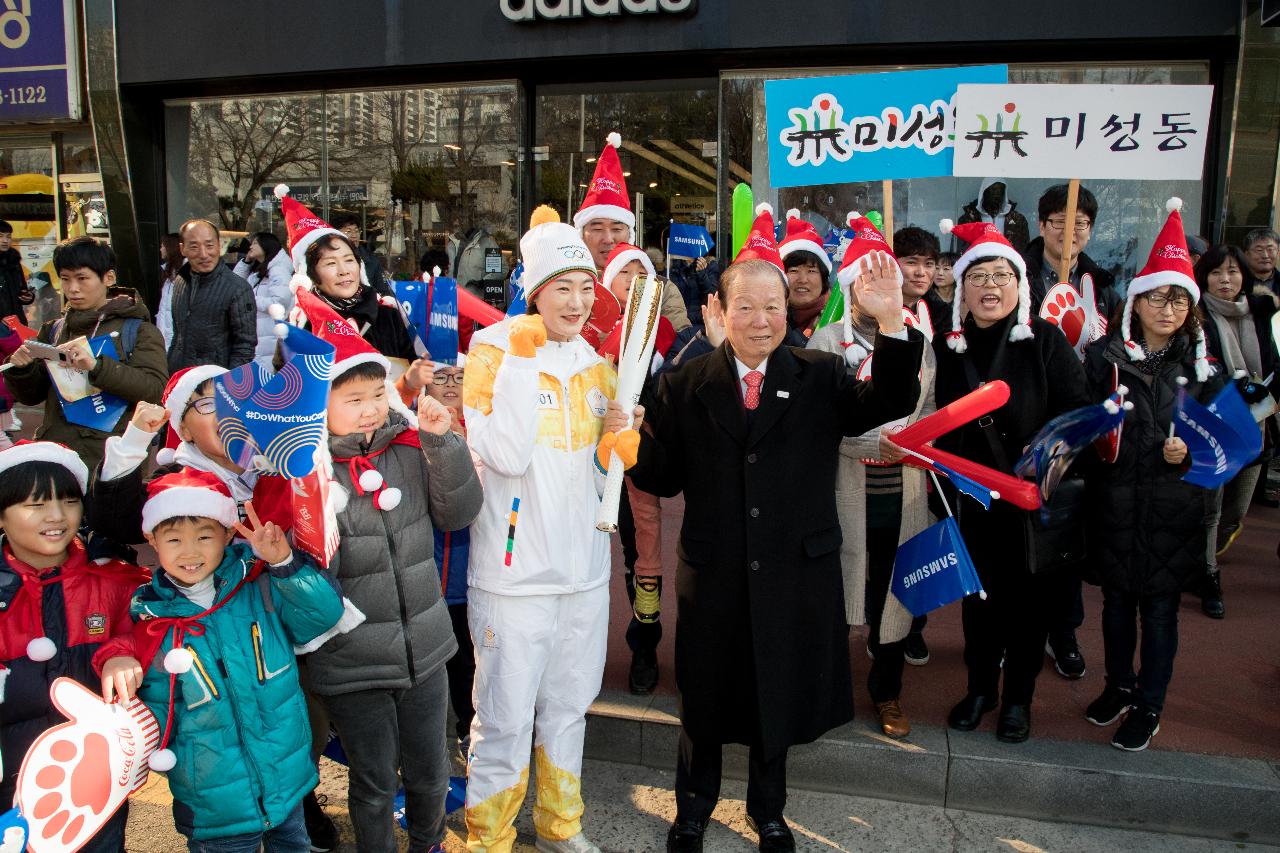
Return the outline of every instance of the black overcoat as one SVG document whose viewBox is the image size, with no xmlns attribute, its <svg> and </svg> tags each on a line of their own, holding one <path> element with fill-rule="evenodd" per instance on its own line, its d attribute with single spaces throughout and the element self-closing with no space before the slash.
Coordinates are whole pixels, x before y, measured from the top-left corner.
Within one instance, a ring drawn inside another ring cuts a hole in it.
<svg viewBox="0 0 1280 853">
<path fill-rule="evenodd" d="M 852 692 L 839 551 L 841 536 L 834 497 L 839 443 L 844 436 L 856 435 L 911 412 L 916 402 L 923 340 L 914 330 L 906 341 L 878 336 L 871 381 L 861 383 L 849 377 L 843 360 L 826 353 L 781 346 L 769 357 L 759 408 L 748 414 L 743 405 L 735 362 L 728 343 L 661 377 L 647 417 L 654 434 L 643 433 L 638 463 L 631 472 L 636 487 L 664 497 L 684 492 L 685 508 L 678 549 L 675 665 L 683 725 L 694 740 L 761 744 L 770 757 L 791 745 L 808 742 L 852 718 Z"/>
</svg>

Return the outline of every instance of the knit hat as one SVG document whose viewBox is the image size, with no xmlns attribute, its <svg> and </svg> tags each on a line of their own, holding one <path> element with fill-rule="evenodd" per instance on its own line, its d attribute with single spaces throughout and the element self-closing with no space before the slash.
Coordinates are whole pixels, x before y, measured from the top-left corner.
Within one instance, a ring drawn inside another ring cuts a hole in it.
<svg viewBox="0 0 1280 853">
<path fill-rule="evenodd" d="M 186 402 L 205 381 L 227 373 L 227 369 L 217 365 L 198 365 L 182 369 L 172 374 L 163 392 L 161 402 L 169 411 L 169 425 L 166 431 L 165 445 L 157 454 L 157 464 L 168 465 L 174 461 L 175 451 L 181 441 L 179 431 L 181 423 L 186 411 Z"/>
<path fill-rule="evenodd" d="M 1009 341 L 1014 342 L 1033 338 L 1030 322 L 1030 290 L 1024 259 L 992 222 L 976 222 L 957 225 L 950 219 L 943 219 L 939 225 L 943 235 L 953 234 L 970 246 L 953 264 L 953 277 L 962 289 L 965 270 L 979 258 L 996 257 L 1006 259 L 1018 273 L 1018 289 L 1019 299 L 1016 322 L 1009 334 Z M 955 352 L 962 353 L 968 348 L 964 335 L 961 316 L 963 297 L 962 291 L 953 300 L 953 330 L 946 335 L 946 344 Z"/>
<path fill-rule="evenodd" d="M 179 471 L 156 478 L 147 484 L 147 500 L 143 507 L 141 528 L 144 533 L 150 533 L 163 521 L 177 517 L 207 518 L 216 521 L 224 527 L 232 529 L 239 521 L 237 503 L 223 481 L 212 473 L 191 468 L 185 468 Z"/>
<path fill-rule="evenodd" d="M 826 274 L 830 274 L 832 266 L 831 261 L 826 252 L 821 238 L 812 224 L 800 218 L 800 210 L 793 208 L 787 211 L 786 232 L 783 240 L 778 246 L 779 256 L 785 260 L 791 252 L 804 251 L 812 253 L 826 267 Z"/>
<path fill-rule="evenodd" d="M 754 208 L 757 215 L 746 240 L 742 248 L 734 259 L 733 263 L 748 260 L 763 260 L 772 264 L 785 274 L 784 264 L 775 241 L 775 229 L 772 206 L 766 202 L 762 202 Z"/>
<path fill-rule="evenodd" d="M 592 256 L 577 229 L 560 221 L 558 213 L 550 206 L 541 205 L 532 213 L 529 230 L 520 238 L 520 248 L 524 269 L 522 280 L 527 303 L 532 304 L 537 292 L 549 282 L 568 272 L 580 271 L 589 274 L 596 283 L 596 296 L 599 300 L 607 290 L 600 285 Z M 616 304 L 616 300 L 610 293 L 608 298 Z"/>
<path fill-rule="evenodd" d="M 607 135 L 607 143 L 596 162 L 595 171 L 580 208 L 573 218 L 573 227 L 580 231 L 592 220 L 605 219 L 625 223 L 634 234 L 636 219 L 632 211 L 624 176 L 617 152 L 622 140 L 620 134 L 613 132 Z"/>
<path fill-rule="evenodd" d="M 1183 203 L 1180 198 L 1172 197 L 1165 204 L 1169 215 L 1157 237 L 1145 266 L 1128 285 L 1121 329 L 1126 353 L 1131 361 L 1140 362 L 1147 357 L 1143 347 L 1131 339 L 1131 318 L 1134 301 L 1138 296 L 1166 286 L 1179 286 L 1189 293 L 1193 306 L 1198 303 L 1200 296 L 1188 250 L 1180 212 Z M 1211 374 L 1203 328 L 1196 339 L 1195 364 L 1197 379 L 1203 383 Z"/>
<path fill-rule="evenodd" d="M 307 275 L 306 252 L 320 238 L 330 235 L 338 236 L 348 240 L 346 236 L 289 195 L 291 191 L 287 184 L 280 183 L 274 189 L 274 194 L 281 202 L 281 212 L 284 219 L 290 254 L 295 272 L 289 284 L 291 290 L 310 289 L 313 284 Z M 369 283 L 363 261 L 357 253 L 361 271 L 361 283 L 366 287 Z"/>
<path fill-rule="evenodd" d="M 656 275 L 656 270 L 652 261 L 645 251 L 629 243 L 618 243 L 608 256 L 603 274 L 600 281 L 607 289 L 613 280 L 626 265 L 633 261 L 640 261 L 644 268 L 645 274 L 652 277 Z"/>
<path fill-rule="evenodd" d="M 0 452 L 0 474 L 19 465 L 31 462 L 51 462 L 66 468 L 75 478 L 82 491 L 87 490 L 89 471 L 80 456 L 64 445 L 50 441 L 19 440 L 11 447 Z"/>
</svg>

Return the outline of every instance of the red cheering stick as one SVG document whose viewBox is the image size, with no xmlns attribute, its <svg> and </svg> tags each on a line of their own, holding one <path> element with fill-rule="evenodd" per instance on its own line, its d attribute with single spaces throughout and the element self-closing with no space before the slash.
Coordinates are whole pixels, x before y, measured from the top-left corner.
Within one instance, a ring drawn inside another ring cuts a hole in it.
<svg viewBox="0 0 1280 853">
<path fill-rule="evenodd" d="M 933 447 L 925 447 L 905 456 L 902 462 L 937 472 L 930 462 L 939 463 L 970 479 L 997 494 L 998 498 L 1006 501 L 1024 510 L 1036 510 L 1041 506 L 1041 500 L 1036 482 L 1021 479 Z"/>
<path fill-rule="evenodd" d="M 899 446 L 916 449 L 957 428 L 1005 405 L 1011 396 L 1009 386 L 1001 379 L 983 385 L 976 390 L 906 427 L 893 436 L 893 442 Z"/>
<path fill-rule="evenodd" d="M 502 311 L 483 301 L 460 286 L 457 290 L 458 308 L 459 314 L 481 324 L 490 325 L 499 323 L 506 318 Z"/>
</svg>

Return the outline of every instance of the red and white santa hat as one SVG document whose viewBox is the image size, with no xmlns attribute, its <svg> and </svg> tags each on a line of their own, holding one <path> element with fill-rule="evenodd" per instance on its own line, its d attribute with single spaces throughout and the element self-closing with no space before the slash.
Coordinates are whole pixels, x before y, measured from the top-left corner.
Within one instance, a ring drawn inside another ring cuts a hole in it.
<svg viewBox="0 0 1280 853">
<path fill-rule="evenodd" d="M 866 348 L 855 340 L 852 333 L 852 300 L 851 288 L 853 281 L 868 268 L 871 253 L 882 252 L 894 260 L 894 271 L 900 287 L 903 281 L 901 269 L 897 264 L 896 256 L 880 231 L 871 220 L 854 210 L 847 215 L 847 225 L 854 233 L 853 239 L 847 247 L 837 274 L 837 281 L 841 287 L 845 302 L 845 310 L 843 319 L 845 356 L 848 363 L 857 368 L 870 354 Z"/>
<path fill-rule="evenodd" d="M 64 445 L 50 441 L 34 441 L 25 439 L 17 442 L 11 447 L 0 452 L 0 475 L 16 466 L 31 462 L 51 462 L 65 468 L 74 476 L 82 491 L 87 490 L 89 471 L 79 455 Z"/>
<path fill-rule="evenodd" d="M 227 369 L 217 365 L 198 365 L 179 370 L 171 375 L 163 392 L 161 402 L 169 411 L 169 425 L 166 432 L 165 446 L 157 453 L 157 463 L 161 465 L 171 464 L 174 460 L 176 449 L 181 442 L 179 429 L 187 408 L 187 402 L 193 393 L 208 380 L 227 373 Z"/>
<path fill-rule="evenodd" d="M 224 527 L 232 529 L 239 521 L 238 505 L 225 483 L 212 473 L 192 468 L 185 468 L 179 471 L 158 477 L 147 484 L 147 500 L 143 506 L 141 530 L 145 533 L 151 533 L 157 525 L 168 519 L 179 517 L 207 518 L 216 521 Z"/>
<path fill-rule="evenodd" d="M 597 160 L 594 174 L 580 208 L 573 216 L 573 227 L 581 231 L 594 219 L 604 219 L 625 223 L 633 235 L 636 222 L 631 206 L 625 179 L 618 154 L 618 149 L 622 143 L 620 134 L 612 132 L 607 135 L 606 145 Z"/>
<path fill-rule="evenodd" d="M 785 274 L 784 264 L 775 240 L 775 227 L 772 206 L 765 201 L 755 207 L 756 216 L 746 241 L 732 263 L 748 260 L 763 260 L 772 264 Z"/>
<path fill-rule="evenodd" d="M 990 222 L 975 222 L 956 225 L 951 219 L 943 219 L 940 224 L 942 235 L 952 234 L 969 244 L 968 249 L 953 263 L 953 275 L 956 282 L 963 288 L 963 276 L 966 269 L 980 258 L 994 257 L 1006 259 L 1018 274 L 1018 289 L 1019 299 L 1016 321 L 1009 334 L 1009 341 L 1014 342 L 1033 338 L 1030 322 L 1030 289 L 1024 260 L 995 224 Z M 963 353 L 967 348 L 962 323 L 963 293 L 957 293 L 953 303 L 953 330 L 946 335 L 946 343 L 954 352 Z"/>
<path fill-rule="evenodd" d="M 607 288 L 613 280 L 627 264 L 633 261 L 640 261 L 644 269 L 644 274 L 652 277 L 656 276 L 656 270 L 651 260 L 645 251 L 629 243 L 618 243 L 609 254 L 601 280 L 602 284 Z"/>
<path fill-rule="evenodd" d="M 346 236 L 319 217 L 307 207 L 290 196 L 291 189 L 284 183 L 275 186 L 274 194 L 281 202 L 281 212 L 285 223 L 287 240 L 294 269 L 294 274 L 290 281 L 290 290 L 309 289 L 314 285 L 307 275 L 306 252 L 318 239 L 328 235 L 335 235 L 347 240 Z M 357 255 L 361 269 L 361 283 L 366 287 L 369 283 L 363 261 Z"/>
<path fill-rule="evenodd" d="M 1131 339 L 1131 320 L 1134 301 L 1138 296 L 1166 286 L 1181 287 L 1187 291 L 1194 307 L 1199 302 L 1200 294 L 1187 246 L 1180 212 L 1183 203 L 1180 198 L 1174 197 L 1166 201 L 1167 219 L 1156 239 L 1146 264 L 1128 286 L 1121 328 L 1125 350 L 1131 361 L 1142 362 L 1147 354 L 1142 345 Z M 1208 358 L 1204 332 L 1201 328 L 1196 342 L 1195 367 L 1197 379 L 1203 382 L 1213 373 Z"/>
<path fill-rule="evenodd" d="M 821 239 L 813 225 L 800 217 L 800 210 L 793 208 L 787 211 L 786 232 L 782 241 L 778 246 L 779 256 L 785 260 L 792 252 L 803 251 L 813 253 L 825 267 L 828 276 L 832 268 L 831 261 L 826 252 Z"/>
</svg>

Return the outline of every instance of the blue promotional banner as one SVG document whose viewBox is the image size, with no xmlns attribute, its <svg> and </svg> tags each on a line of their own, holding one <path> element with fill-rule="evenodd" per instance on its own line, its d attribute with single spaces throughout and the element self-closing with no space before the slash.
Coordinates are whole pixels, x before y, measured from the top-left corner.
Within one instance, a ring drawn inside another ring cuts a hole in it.
<svg viewBox="0 0 1280 853">
<path fill-rule="evenodd" d="M 774 188 L 889 179 L 946 176 L 952 175 L 954 142 L 953 100 L 960 83 L 1007 83 L 1007 65 L 990 65 L 871 74 L 773 80 L 765 82 L 766 117 L 769 152 L 769 179 Z"/>
<path fill-rule="evenodd" d="M 444 364 L 456 364 L 459 350 L 457 285 L 454 279 L 441 276 L 429 281 L 395 281 L 397 297 L 412 326 L 412 331 L 422 344 L 432 361 Z"/>
<path fill-rule="evenodd" d="M 976 571 L 954 518 L 948 517 L 926 529 L 899 546 L 895 558 L 891 588 L 892 593 L 915 618 L 974 593 L 985 595 Z"/>
<path fill-rule="evenodd" d="M 702 258 L 714 248 L 714 242 L 708 230 L 701 226 L 678 223 L 670 222 L 667 252 L 668 256 L 692 259 Z"/>
<path fill-rule="evenodd" d="M 287 328 L 287 335 L 280 341 L 285 365 L 275 374 L 255 362 L 250 362 L 214 379 L 217 428 L 229 460 L 246 469 L 260 456 L 271 471 L 292 479 L 305 477 L 314 471 L 316 451 L 326 439 L 326 407 L 334 361 L 335 348 L 303 329 L 281 323 L 276 328 Z"/>
<path fill-rule="evenodd" d="M 8 0 L 0 10 L 0 122 L 80 119 L 79 79 L 75 3 L 71 0 Z"/>
<path fill-rule="evenodd" d="M 49 370 L 67 421 L 76 425 L 111 433 L 130 406 L 125 400 L 88 384 L 87 375 L 49 362 Z M 86 340 L 92 355 L 97 358 L 119 359 L 113 335 L 102 335 Z"/>
<path fill-rule="evenodd" d="M 1262 444 L 1261 433 L 1240 396 L 1239 390 L 1234 383 L 1229 383 L 1211 404 L 1216 414 L 1182 391 L 1175 415 L 1175 434 L 1187 444 L 1191 467 L 1182 480 L 1206 488 L 1215 488 L 1228 482 L 1244 467 L 1256 459 L 1261 451 Z"/>
</svg>

